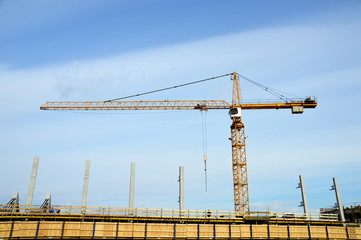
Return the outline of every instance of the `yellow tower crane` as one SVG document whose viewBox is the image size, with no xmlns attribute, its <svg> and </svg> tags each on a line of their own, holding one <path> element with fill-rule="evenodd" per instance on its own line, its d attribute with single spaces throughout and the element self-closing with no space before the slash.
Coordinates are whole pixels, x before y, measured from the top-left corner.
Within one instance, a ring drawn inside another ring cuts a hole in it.
<svg viewBox="0 0 361 240">
<path fill-rule="evenodd" d="M 314 108 L 318 105 L 315 97 L 308 97 L 304 99 L 285 99 L 281 101 L 250 103 L 242 103 L 239 80 L 239 76 L 248 79 L 234 72 L 223 76 L 232 75 L 233 85 L 232 103 L 229 103 L 224 100 L 176 100 L 154 101 L 120 101 L 116 100 L 100 101 L 69 101 L 47 102 L 40 107 L 41 110 L 132 110 L 196 110 L 225 109 L 229 109 L 229 113 L 232 121 L 231 128 L 232 157 L 233 177 L 234 201 L 235 211 L 237 215 L 244 215 L 250 211 L 249 206 L 249 198 L 245 139 L 244 124 L 242 123 L 241 110 L 260 109 L 291 109 L 293 114 L 298 114 L 303 113 L 303 108 Z M 180 86 L 190 85 L 184 84 Z M 143 94 L 133 95 L 138 96 Z"/>
</svg>

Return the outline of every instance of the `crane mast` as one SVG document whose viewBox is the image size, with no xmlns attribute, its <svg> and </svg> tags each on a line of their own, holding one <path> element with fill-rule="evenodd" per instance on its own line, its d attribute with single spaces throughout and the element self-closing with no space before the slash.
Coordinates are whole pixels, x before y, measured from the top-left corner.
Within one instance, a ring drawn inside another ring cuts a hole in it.
<svg viewBox="0 0 361 240">
<path fill-rule="evenodd" d="M 235 72 L 225 75 L 231 75 L 233 81 L 232 104 L 222 100 L 176 100 L 154 101 L 63 101 L 51 101 L 47 102 L 40 107 L 41 110 L 129 110 L 197 110 L 222 109 L 229 109 L 229 114 L 232 120 L 231 129 L 232 159 L 233 179 L 234 201 L 235 212 L 238 216 L 247 214 L 250 210 L 249 201 L 248 180 L 245 141 L 245 135 L 244 126 L 241 113 L 242 110 L 263 109 L 292 109 L 292 114 L 298 114 L 303 113 L 303 108 L 314 108 L 318 105 L 315 97 L 310 97 L 303 99 L 284 99 L 280 101 L 249 103 L 241 103 L 241 91 L 239 80 L 239 75 Z"/>
<path fill-rule="evenodd" d="M 244 125 L 241 118 L 241 96 L 239 80 L 237 75 L 234 71 L 233 76 L 233 90 L 232 105 L 230 111 L 230 116 L 232 120 L 231 131 L 232 155 L 233 179 L 234 201 L 235 212 L 239 214 L 243 215 L 249 211 L 249 198 L 248 185 L 247 164 L 246 157 L 245 140 L 245 136 Z"/>
</svg>

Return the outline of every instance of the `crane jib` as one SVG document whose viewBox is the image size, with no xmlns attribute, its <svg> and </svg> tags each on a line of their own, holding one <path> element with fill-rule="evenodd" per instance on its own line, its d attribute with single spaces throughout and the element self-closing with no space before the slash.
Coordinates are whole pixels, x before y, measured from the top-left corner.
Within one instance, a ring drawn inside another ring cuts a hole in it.
<svg viewBox="0 0 361 240">
<path fill-rule="evenodd" d="M 229 103 L 223 100 L 195 100 L 173 101 L 114 101 L 110 102 L 98 101 L 88 101 L 84 102 L 78 101 L 70 101 L 48 102 L 44 104 L 39 108 L 42 110 L 197 110 L 220 109 L 229 109 L 235 107 L 240 107 L 244 110 L 261 109 L 284 109 L 291 108 L 295 106 L 299 106 L 305 108 L 314 108 L 317 106 L 317 102 L 298 101 L 284 102 L 268 102 L 246 103 L 242 104 L 239 106 L 233 106 Z"/>
</svg>

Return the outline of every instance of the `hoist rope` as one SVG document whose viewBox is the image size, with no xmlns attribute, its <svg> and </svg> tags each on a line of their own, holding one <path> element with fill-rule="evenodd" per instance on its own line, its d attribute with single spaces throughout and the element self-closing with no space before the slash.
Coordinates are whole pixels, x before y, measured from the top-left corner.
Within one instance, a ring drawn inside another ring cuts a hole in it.
<svg viewBox="0 0 361 240">
<path fill-rule="evenodd" d="M 202 122 L 202 138 L 203 156 L 204 163 L 205 179 L 205 189 L 207 193 L 207 164 L 206 166 L 207 158 L 207 122 L 206 124 L 207 111 L 202 111 L 201 110 Z M 203 112 L 204 112 L 204 116 L 203 117 Z"/>
</svg>

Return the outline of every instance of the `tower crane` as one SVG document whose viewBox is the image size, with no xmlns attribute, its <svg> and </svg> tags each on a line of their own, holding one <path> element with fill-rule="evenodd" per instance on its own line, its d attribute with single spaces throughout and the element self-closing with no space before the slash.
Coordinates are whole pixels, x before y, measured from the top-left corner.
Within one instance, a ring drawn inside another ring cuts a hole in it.
<svg viewBox="0 0 361 240">
<path fill-rule="evenodd" d="M 249 203 L 249 197 L 245 140 L 245 135 L 244 126 L 241 113 L 242 110 L 263 109 L 291 109 L 293 114 L 299 114 L 303 113 L 304 108 L 314 108 L 318 105 L 315 97 L 310 97 L 299 99 L 293 99 L 285 98 L 282 100 L 253 103 L 242 103 L 241 96 L 239 78 L 240 76 L 248 80 L 250 80 L 235 72 L 223 75 L 224 76 L 230 75 L 233 81 L 232 102 L 230 103 L 224 100 L 175 100 L 153 101 L 121 101 L 117 100 L 99 101 L 50 101 L 40 106 L 41 110 L 132 110 L 199 110 L 228 109 L 230 117 L 232 121 L 231 128 L 232 161 L 233 177 L 234 203 L 235 213 L 238 215 L 244 215 L 250 212 Z M 267 92 L 268 88 L 261 85 Z M 132 95 L 138 96 L 143 94 Z M 171 88 L 161 89 L 166 90 Z M 182 86 L 189 84 L 183 84 Z"/>
</svg>

